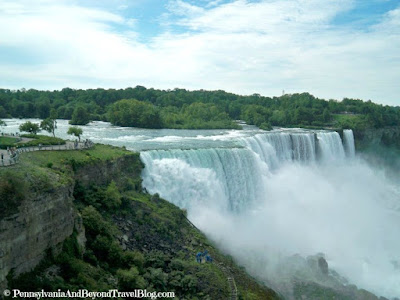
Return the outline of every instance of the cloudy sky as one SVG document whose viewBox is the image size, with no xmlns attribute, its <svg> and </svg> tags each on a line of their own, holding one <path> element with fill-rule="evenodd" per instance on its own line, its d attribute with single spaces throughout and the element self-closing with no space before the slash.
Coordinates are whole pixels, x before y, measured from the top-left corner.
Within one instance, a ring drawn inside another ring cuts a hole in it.
<svg viewBox="0 0 400 300">
<path fill-rule="evenodd" d="M 75 88 L 122 88 L 139 85 L 164 89 L 182 88 L 215 90 L 219 89 L 241 94 L 259 93 L 268 96 L 280 95 L 284 89 L 286 93 L 309 92 L 319 97 L 338 99 L 349 97 L 400 106 L 400 0 L 213 0 L 0 0 L 0 87 L 13 89 L 24 88 L 48 89 Z"/>
</svg>

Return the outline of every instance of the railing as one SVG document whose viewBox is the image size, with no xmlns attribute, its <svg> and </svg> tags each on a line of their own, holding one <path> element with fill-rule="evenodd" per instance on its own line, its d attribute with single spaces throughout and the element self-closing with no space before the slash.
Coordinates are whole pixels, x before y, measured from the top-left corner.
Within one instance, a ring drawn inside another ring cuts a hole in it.
<svg viewBox="0 0 400 300">
<path fill-rule="evenodd" d="M 0 167 L 6 167 L 14 165 L 18 163 L 19 161 L 20 154 L 27 152 L 42 151 L 49 151 L 72 150 L 80 150 L 93 148 L 94 144 L 91 140 L 87 140 L 84 142 L 66 142 L 66 144 L 50 145 L 42 145 L 22 147 L 15 149 L 8 149 L 6 156 L 3 152 L 3 156 L 0 160 Z"/>
</svg>

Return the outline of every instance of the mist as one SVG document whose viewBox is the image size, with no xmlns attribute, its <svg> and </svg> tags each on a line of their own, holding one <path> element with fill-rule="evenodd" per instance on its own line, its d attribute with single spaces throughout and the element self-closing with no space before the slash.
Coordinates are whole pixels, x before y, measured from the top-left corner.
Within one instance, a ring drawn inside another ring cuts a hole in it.
<svg viewBox="0 0 400 300">
<path fill-rule="evenodd" d="M 373 166 L 358 155 L 343 157 L 343 151 L 337 158 L 330 149 L 326 159 L 308 162 L 294 161 L 283 161 L 273 169 L 256 152 L 247 157 L 245 168 L 249 168 L 251 172 L 243 175 L 239 169 L 232 174 L 223 169 L 225 178 L 214 168 L 197 160 L 188 160 L 189 155 L 175 154 L 165 158 L 161 155 L 142 158 L 146 165 L 143 185 L 152 193 L 156 192 L 166 199 L 188 210 L 188 218 L 226 252 L 230 254 L 254 276 L 262 280 L 281 293 L 290 298 L 289 277 L 296 274 L 322 284 L 331 285 L 303 267 L 306 258 L 317 254 L 325 258 L 329 266 L 330 274 L 337 277 L 341 284 L 354 284 L 377 295 L 392 298 L 400 295 L 400 194 L 398 185 L 388 178 L 384 169 Z M 252 195 L 244 205 L 232 205 L 236 210 L 229 203 L 233 201 L 227 193 L 224 181 L 236 178 L 239 189 L 247 188 L 246 195 Z"/>
</svg>

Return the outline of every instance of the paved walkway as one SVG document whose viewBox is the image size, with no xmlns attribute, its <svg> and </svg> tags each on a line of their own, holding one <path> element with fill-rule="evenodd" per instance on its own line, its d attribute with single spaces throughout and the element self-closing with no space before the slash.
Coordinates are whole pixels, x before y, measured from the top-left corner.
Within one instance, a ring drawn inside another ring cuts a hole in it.
<svg viewBox="0 0 400 300">
<path fill-rule="evenodd" d="M 18 163 L 19 157 L 22 153 L 27 152 L 40 151 L 44 151 L 75 150 L 79 150 L 91 148 L 94 144 L 92 143 L 87 144 L 83 142 L 79 142 L 75 147 L 75 143 L 71 141 L 67 141 L 65 145 L 56 145 L 34 146 L 17 148 L 13 156 L 12 151 L 8 151 L 5 149 L 0 149 L 0 163 L 0 167 L 5 167 L 13 165 Z M 1 158 L 2 154 L 2 160 Z"/>
</svg>

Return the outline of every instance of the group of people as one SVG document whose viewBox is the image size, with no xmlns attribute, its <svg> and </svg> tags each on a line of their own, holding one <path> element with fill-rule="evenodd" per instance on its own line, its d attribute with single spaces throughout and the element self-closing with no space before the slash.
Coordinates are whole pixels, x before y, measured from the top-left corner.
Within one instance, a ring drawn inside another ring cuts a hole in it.
<svg viewBox="0 0 400 300">
<path fill-rule="evenodd" d="M 17 131 L 14 135 L 14 133 L 7 133 L 1 132 L 2 137 L 3 136 L 7 135 L 12 136 L 19 136 L 20 135 Z"/>
<path fill-rule="evenodd" d="M 209 255 L 207 250 L 203 251 L 205 252 L 198 252 L 196 255 L 196 261 L 199 263 L 207 262 L 212 263 L 213 260 L 211 256 Z"/>
<path fill-rule="evenodd" d="M 7 147 L 7 153 L 9 156 L 9 164 L 12 164 L 17 162 L 19 158 L 19 156 L 20 150 L 15 147 Z M 2 166 L 6 165 L 5 164 L 5 158 L 3 153 L 0 154 L 1 162 Z"/>
<path fill-rule="evenodd" d="M 84 146 L 85 148 L 89 148 L 93 146 L 94 144 L 90 139 L 86 139 L 84 142 Z"/>
<path fill-rule="evenodd" d="M 86 139 L 84 142 L 84 147 L 82 148 L 91 148 L 94 144 L 90 139 Z M 79 144 L 78 140 L 75 140 L 74 143 L 74 149 L 79 149 Z"/>
</svg>

